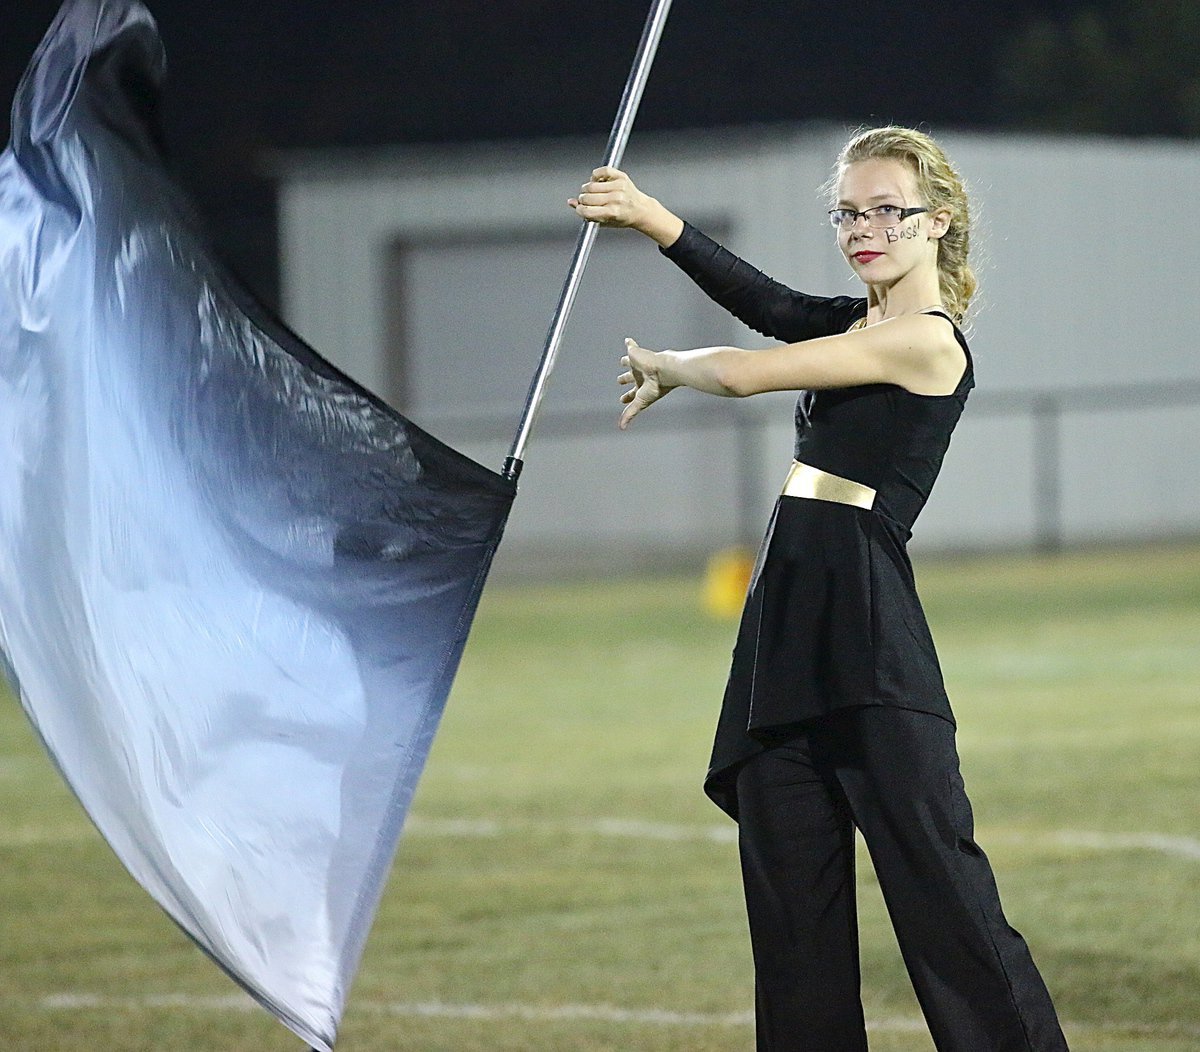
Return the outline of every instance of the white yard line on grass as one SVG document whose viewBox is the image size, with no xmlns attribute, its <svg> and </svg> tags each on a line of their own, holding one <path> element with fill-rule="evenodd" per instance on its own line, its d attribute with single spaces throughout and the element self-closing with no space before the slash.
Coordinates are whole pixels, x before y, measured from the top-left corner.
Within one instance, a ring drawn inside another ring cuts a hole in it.
<svg viewBox="0 0 1200 1052">
<path fill-rule="evenodd" d="M 1101 850 L 1150 850 L 1200 861 L 1200 839 L 1151 833 L 1141 834 L 1114 834 L 1080 831 L 1062 830 L 1047 834 L 1048 839 L 1065 846 Z M 1010 841 L 1020 839 L 1019 834 L 1005 838 Z"/>
<path fill-rule="evenodd" d="M 35 762 L 34 758 L 25 756 L 0 756 L 0 780 L 18 779 L 27 777 L 31 771 L 40 766 L 40 762 Z"/>
<path fill-rule="evenodd" d="M 480 1004 L 476 1003 L 455 1004 L 440 1002 L 385 1002 L 361 1001 L 354 1004 L 354 1011 L 368 1014 L 494 1021 L 517 1019 L 536 1021 L 601 1021 L 656 1025 L 705 1026 L 745 1026 L 753 1024 L 753 1012 L 712 1013 L 671 1011 L 659 1009 L 628 1009 L 610 1005 L 542 1005 L 511 1003 Z M 46 1011 L 122 1011 L 185 1010 L 208 1012 L 259 1010 L 258 1004 L 246 995 L 200 996 L 177 994 L 117 997 L 79 993 L 63 993 L 42 998 L 38 1005 Z"/>
<path fill-rule="evenodd" d="M 545 1005 L 513 1003 L 474 1003 L 354 1001 L 351 1011 L 362 1014 L 475 1021 L 501 1021 L 515 1019 L 534 1022 L 606 1022 L 635 1025 L 691 1027 L 751 1027 L 754 1020 L 752 1012 L 693 1012 L 651 1008 L 631 1009 L 605 1004 L 579 1004 Z M 118 997 L 84 993 L 62 993 L 41 998 L 37 1007 L 50 1012 L 94 1011 L 126 1012 L 183 1011 L 207 1013 L 259 1011 L 259 1006 L 247 996 L 239 994 L 216 996 L 169 994 Z M 1157 1024 L 1101 1022 L 1083 1023 L 1065 1022 L 1064 1029 L 1077 1035 L 1085 1033 L 1125 1034 L 1137 1037 L 1200 1037 L 1200 1025 L 1168 1022 Z M 911 1017 L 886 1017 L 867 1020 L 867 1030 L 874 1033 L 926 1032 L 924 1020 Z"/>
<path fill-rule="evenodd" d="M 513 1003 L 481 1004 L 450 1004 L 438 1002 L 419 1003 L 373 1003 L 366 1006 L 367 1011 L 377 1014 L 497 1021 L 512 1019 L 545 1022 L 560 1022 L 598 1021 L 647 1025 L 686 1026 L 748 1026 L 753 1024 L 753 1012 L 712 1013 L 675 1011 L 660 1009 L 628 1009 L 610 1005 L 565 1004 L 561 1005 L 532 1005 Z"/>
<path fill-rule="evenodd" d="M 100 838 L 97 832 L 89 826 L 65 826 L 60 828 L 32 828 L 0 829 L 0 849 L 7 848 L 11 849 L 44 846 L 62 845 L 78 843 Z"/>
<path fill-rule="evenodd" d="M 566 835 L 596 836 L 650 841 L 734 843 L 737 838 L 737 828 L 732 823 L 717 825 L 677 824 L 618 818 L 579 819 L 567 822 L 506 822 L 490 819 L 438 819 L 412 815 L 406 825 L 406 835 L 454 838 L 505 838 L 523 835 L 560 837 Z M 1007 828 L 980 831 L 979 840 L 985 848 L 991 844 L 1040 845 L 1104 852 L 1127 851 L 1151 851 L 1191 861 L 1200 861 L 1200 838 L 1156 833 L 1115 833 L 1079 830 L 1042 830 L 1026 831 Z M 76 843 L 96 838 L 97 834 L 87 827 L 75 826 L 59 829 L 20 828 L 0 831 L 0 848 L 18 848 Z"/>
<path fill-rule="evenodd" d="M 355 1012 L 376 1015 L 486 1021 L 521 1020 L 539 1022 L 580 1022 L 591 1021 L 658 1026 L 703 1027 L 750 1027 L 754 1021 L 753 1011 L 719 1013 L 679 1011 L 652 1008 L 632 1009 L 606 1004 L 576 1004 L 546 1005 L 511 1003 L 472 1003 L 355 1001 L 352 1008 Z M 45 1011 L 105 1011 L 132 1012 L 177 1010 L 201 1012 L 258 1011 L 260 1006 L 246 995 L 202 996 L 171 994 L 119 997 L 82 993 L 62 993 L 41 998 L 38 1006 Z M 923 1031 L 926 1023 L 916 1018 L 884 1018 L 868 1022 L 868 1029 L 875 1031 Z"/>
<path fill-rule="evenodd" d="M 504 837 L 522 833 L 550 836 L 568 834 L 669 841 L 737 842 L 737 828 L 732 823 L 720 825 L 697 825 L 662 823 L 642 820 L 609 818 L 584 819 L 563 823 L 529 823 L 426 818 L 415 815 L 408 820 L 406 832 L 411 835 L 458 837 Z M 980 833 L 981 843 L 1044 844 L 1100 851 L 1147 850 L 1200 861 L 1200 838 L 1154 833 L 1113 833 L 1073 830 L 1039 830 L 1030 832 L 1008 829 Z"/>
</svg>

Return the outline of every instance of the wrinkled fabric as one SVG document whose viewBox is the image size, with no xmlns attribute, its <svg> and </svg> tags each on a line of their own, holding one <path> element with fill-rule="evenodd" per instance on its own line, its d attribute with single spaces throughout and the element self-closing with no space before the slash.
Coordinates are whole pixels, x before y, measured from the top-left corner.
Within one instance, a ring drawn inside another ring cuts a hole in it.
<svg viewBox="0 0 1200 1052">
<path fill-rule="evenodd" d="M 155 114 L 165 60 L 153 19 L 133 0 L 68 0 L 35 56 L 13 103 L 13 142 L 0 158 L 0 648 L 25 710 L 66 781 L 131 874 L 219 966 L 313 1048 L 330 1049 L 405 816 L 444 705 L 483 582 L 514 495 L 514 485 L 444 446 L 340 374 L 260 309 L 211 259 L 179 193 L 163 172 Z"/>
</svg>

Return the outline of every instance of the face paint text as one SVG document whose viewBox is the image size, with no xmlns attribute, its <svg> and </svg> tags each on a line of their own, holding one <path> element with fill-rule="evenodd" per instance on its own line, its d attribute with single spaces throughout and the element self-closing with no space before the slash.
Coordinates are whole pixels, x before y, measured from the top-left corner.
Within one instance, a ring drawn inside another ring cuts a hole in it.
<svg viewBox="0 0 1200 1052">
<path fill-rule="evenodd" d="M 893 227 L 887 228 L 885 232 L 888 243 L 894 243 L 902 239 L 912 239 L 917 237 L 919 233 L 919 222 L 910 226 L 898 229 Z"/>
</svg>

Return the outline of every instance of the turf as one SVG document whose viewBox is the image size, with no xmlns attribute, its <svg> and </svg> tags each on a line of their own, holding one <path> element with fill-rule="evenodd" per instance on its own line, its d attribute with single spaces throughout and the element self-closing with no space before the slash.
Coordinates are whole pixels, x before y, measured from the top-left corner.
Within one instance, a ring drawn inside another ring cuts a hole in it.
<svg viewBox="0 0 1200 1052">
<path fill-rule="evenodd" d="M 650 579 L 488 589 L 345 1019 L 339 1050 L 703 1052 L 752 1048 L 752 979 L 731 825 L 699 793 L 734 627 L 703 614 L 698 579 Z M 1008 557 L 927 561 L 917 569 L 960 725 L 960 747 L 981 841 L 994 862 L 1009 918 L 1029 938 L 1078 1052 L 1182 1052 L 1200 1043 L 1200 547 L 1081 552 L 1052 559 Z M 0 1014 L 7 1047 L 20 1050 L 290 1050 L 300 1044 L 260 1010 L 241 1003 L 231 985 L 164 919 L 113 860 L 39 751 L 16 704 L 0 701 Z M 866 859 L 859 875 L 865 998 L 873 1052 L 930 1050 Z"/>
</svg>

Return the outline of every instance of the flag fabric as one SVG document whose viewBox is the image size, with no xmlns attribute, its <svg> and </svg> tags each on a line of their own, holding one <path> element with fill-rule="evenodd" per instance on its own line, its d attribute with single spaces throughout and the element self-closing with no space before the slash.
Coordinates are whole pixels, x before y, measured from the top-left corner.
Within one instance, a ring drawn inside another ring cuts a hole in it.
<svg viewBox="0 0 1200 1052">
<path fill-rule="evenodd" d="M 67 0 L 35 55 L 14 99 L 12 142 L 0 158 L 0 646 L 11 682 L 49 754 L 99 830 L 131 873 L 178 925 L 240 985 L 315 1049 L 330 1050 L 409 804 L 430 746 L 516 486 L 442 444 L 342 375 L 259 307 L 213 260 L 181 194 L 165 173 L 155 115 L 165 59 L 153 18 L 136 0 Z"/>
</svg>

